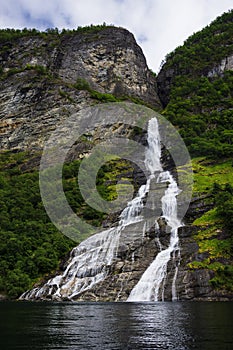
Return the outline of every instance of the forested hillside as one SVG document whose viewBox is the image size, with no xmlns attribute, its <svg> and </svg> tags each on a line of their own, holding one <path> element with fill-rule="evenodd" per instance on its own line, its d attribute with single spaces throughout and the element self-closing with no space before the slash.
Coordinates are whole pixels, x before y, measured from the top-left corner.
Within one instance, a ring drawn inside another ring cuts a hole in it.
<svg viewBox="0 0 233 350">
<path fill-rule="evenodd" d="M 179 47 L 173 52 L 167 55 L 166 61 L 158 77 L 158 84 L 159 94 L 165 108 L 163 114 L 179 127 L 179 131 L 189 149 L 192 156 L 213 156 L 214 158 L 231 157 L 233 153 L 233 131 L 232 127 L 233 123 L 233 115 L 232 115 L 233 103 L 233 12 L 230 11 L 217 19 L 207 27 L 187 39 L 183 46 Z"/>
</svg>

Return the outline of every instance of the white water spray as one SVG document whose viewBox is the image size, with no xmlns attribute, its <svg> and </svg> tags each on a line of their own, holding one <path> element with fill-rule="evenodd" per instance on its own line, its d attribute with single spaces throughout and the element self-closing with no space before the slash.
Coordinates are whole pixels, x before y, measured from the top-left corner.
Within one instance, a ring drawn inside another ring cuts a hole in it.
<svg viewBox="0 0 233 350">
<path fill-rule="evenodd" d="M 139 281 L 133 289 L 130 294 L 128 301 L 159 301 L 159 293 L 161 290 L 161 299 L 164 300 L 164 288 L 167 271 L 167 266 L 172 254 L 179 250 L 179 245 L 178 247 L 179 240 L 177 232 L 181 224 L 177 217 L 177 206 L 176 197 L 180 192 L 176 183 L 171 174 L 167 171 L 161 173 L 158 177 L 158 182 L 169 182 L 168 187 L 162 199 L 162 206 L 163 216 L 171 230 L 170 237 L 170 243 L 167 249 L 160 250 L 155 259 L 144 273 Z M 176 300 L 177 298 L 175 285 L 178 271 L 178 267 L 176 265 L 172 285 L 172 300 Z"/>
<path fill-rule="evenodd" d="M 136 197 L 128 203 L 127 207 L 121 213 L 118 227 L 103 231 L 88 238 L 75 248 L 71 252 L 67 267 L 63 273 L 51 279 L 41 287 L 35 288 L 24 293 L 20 298 L 28 300 L 33 299 L 48 299 L 57 300 L 68 299 L 72 300 L 78 297 L 82 293 L 90 289 L 98 283 L 104 280 L 110 274 L 110 267 L 116 258 L 120 238 L 122 230 L 128 225 L 145 220 L 141 213 L 144 206 L 143 202 L 150 189 L 151 181 L 157 178 L 157 183 L 169 183 L 162 200 L 162 206 L 163 216 L 167 223 L 171 228 L 170 244 L 168 248 L 159 252 L 155 260 L 145 272 L 142 277 L 129 296 L 129 301 L 158 300 L 159 289 L 164 282 L 166 275 L 167 265 L 172 253 L 178 250 L 178 240 L 177 229 L 181 224 L 177 218 L 176 197 L 179 192 L 179 190 L 175 181 L 169 172 L 164 172 L 160 161 L 161 153 L 160 139 L 157 120 L 154 118 L 149 121 L 148 130 L 148 147 L 145 153 L 145 166 L 149 173 L 148 179 L 145 185 L 141 186 Z M 173 292 L 173 299 L 177 298 L 175 284 L 178 269 L 177 267 L 173 280 L 172 288 Z M 145 221 L 142 237 L 144 237 L 146 225 Z"/>
</svg>

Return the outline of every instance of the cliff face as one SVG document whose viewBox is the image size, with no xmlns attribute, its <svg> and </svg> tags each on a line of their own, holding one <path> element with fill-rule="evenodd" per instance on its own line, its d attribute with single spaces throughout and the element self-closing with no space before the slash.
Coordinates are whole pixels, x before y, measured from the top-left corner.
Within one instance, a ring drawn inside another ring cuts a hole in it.
<svg viewBox="0 0 233 350">
<path fill-rule="evenodd" d="M 59 75 L 63 80 L 75 83 L 77 78 L 83 78 L 88 81 L 93 88 L 99 91 L 107 93 L 111 93 L 117 96 L 133 96 L 155 105 L 159 105 L 159 100 L 155 93 L 156 85 L 155 79 L 146 64 L 145 58 L 140 47 L 136 43 L 133 35 L 124 29 L 109 28 L 95 35 L 64 37 L 62 40 L 57 57 L 57 62 L 59 71 Z"/>
<path fill-rule="evenodd" d="M 24 175 L 37 169 L 44 143 L 50 134 L 61 122 L 82 109 L 100 103 L 123 100 L 144 103 L 158 110 L 172 102 L 174 95 L 180 97 L 175 90 L 177 77 L 183 76 L 185 81 L 187 77 L 215 79 L 223 76 L 225 72 L 232 69 L 232 51 L 224 52 L 218 60 L 208 66 L 203 62 L 196 72 L 189 68 L 177 63 L 176 57 L 171 57 L 164 66 L 156 79 L 148 68 L 142 51 L 135 41 L 133 35 L 123 28 L 107 28 L 85 32 L 24 36 L 0 44 L 1 55 L 0 60 L 1 71 L 0 84 L 1 146 L 5 154 L 17 154 L 22 151 L 27 153 L 27 159 L 3 162 L 4 169 L 9 171 L 8 176 L 17 176 L 19 171 Z M 169 237 L 163 224 L 156 230 L 150 230 L 143 236 L 135 231 L 135 239 L 119 246 L 117 260 L 109 267 L 110 273 L 106 279 L 90 290 L 79 295 L 75 300 L 126 300 L 130 292 L 159 251 L 158 236 L 163 247 L 169 246 Z M 181 252 L 181 260 L 177 259 L 179 270 L 177 277 L 177 295 L 182 300 L 227 300 L 233 296 L 221 286 L 218 291 L 208 282 L 216 275 L 213 269 L 191 267 L 193 262 L 202 262 L 210 253 L 201 253 L 195 236 L 200 229 L 192 223 L 214 207 L 213 198 L 205 200 L 206 193 L 197 190 L 184 221 L 186 226 L 179 228 Z M 91 155 L 91 148 L 106 139 L 112 134 L 119 136 L 133 134 L 133 139 L 142 144 L 147 145 L 145 134 L 137 130 L 133 130 L 128 126 L 115 125 L 108 127 L 95 129 L 74 145 L 69 155 L 68 161 L 80 160 L 86 155 Z M 38 258 L 42 253 L 36 250 L 34 242 L 27 250 L 34 252 L 30 261 L 24 264 L 16 263 L 17 267 L 9 267 L 16 275 L 22 267 L 25 273 L 21 279 L 30 276 L 29 282 L 12 295 L 16 297 L 30 286 L 33 281 L 57 268 L 57 264 L 51 265 L 46 250 L 53 239 L 49 238 L 44 247 L 44 260 Z M 145 182 L 145 175 L 135 166 L 121 164 L 114 173 L 118 179 L 131 176 L 137 187 Z M 116 224 L 117 216 L 100 217 L 92 212 L 86 212 L 85 203 L 79 212 L 88 219 L 105 220 L 104 224 L 107 228 Z M 65 186 L 69 197 L 77 212 L 71 192 L 78 196 L 78 190 L 74 183 L 73 168 L 69 168 Z M 174 273 L 174 265 L 169 264 L 164 295 L 165 300 L 171 300 L 171 289 Z M 8 214 L 14 224 L 12 229 L 15 235 L 26 229 L 19 229 L 16 215 L 11 207 Z M 35 221 L 41 204 L 31 197 L 27 200 L 34 206 L 35 211 L 28 211 Z M 162 161 L 165 168 L 173 171 L 174 164 L 164 150 L 162 157 Z M 115 184 L 110 176 L 104 176 L 104 187 Z M 41 228 L 30 222 L 30 229 L 39 235 Z M 37 275 L 31 267 L 38 255 L 35 266 L 40 266 Z M 125 237 L 132 235 L 133 229 L 131 225 L 125 232 Z M 57 249 L 62 251 L 63 256 L 68 252 L 55 241 Z M 187 95 L 181 98 L 189 100 L 193 90 L 191 85 Z M 11 286 L 19 280 L 9 274 Z M 170 117 L 170 110 L 165 110 L 165 115 L 173 121 Z M 5 230 L 9 232 L 9 219 L 5 225 Z M 62 272 L 67 266 L 67 260 L 61 267 Z M 27 215 L 21 221 L 27 226 Z M 48 290 L 46 299 L 52 299 Z M 192 112 L 200 105 L 198 102 L 193 108 Z M 5 287 L 0 282 L 0 292 Z M 229 255 L 224 264 L 230 262 Z M 186 114 L 181 122 L 186 120 Z M 47 227 L 49 233 L 52 227 Z M 200 110 L 205 109 L 201 104 Z M 39 220 L 43 221 L 42 214 Z M 28 243 L 28 237 L 24 240 Z"/>
<path fill-rule="evenodd" d="M 2 43 L 0 48 L 2 53 L 0 60 L 0 65 L 2 69 L 0 93 L 1 133 L 1 148 L 6 149 L 41 149 L 44 141 L 49 132 L 54 129 L 59 122 L 79 109 L 95 103 L 99 100 L 104 100 L 105 96 L 93 94 L 93 91 L 111 94 L 120 98 L 133 98 L 140 99 L 153 106 L 159 107 L 160 103 L 156 92 L 156 82 L 154 76 L 148 68 L 142 51 L 135 41 L 133 35 L 123 28 L 106 28 L 100 31 L 88 33 L 74 33 L 41 37 L 23 37 L 11 42 Z"/>
</svg>

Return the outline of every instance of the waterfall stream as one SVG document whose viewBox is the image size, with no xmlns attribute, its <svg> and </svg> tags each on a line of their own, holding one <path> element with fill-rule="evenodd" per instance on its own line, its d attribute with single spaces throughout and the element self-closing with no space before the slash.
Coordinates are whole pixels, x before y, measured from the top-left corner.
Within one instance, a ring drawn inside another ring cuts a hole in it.
<svg viewBox="0 0 233 350">
<path fill-rule="evenodd" d="M 170 239 L 170 243 L 167 249 L 160 250 L 155 259 L 144 273 L 139 281 L 133 289 L 130 294 L 128 301 L 158 301 L 160 288 L 162 287 L 162 301 L 164 298 L 164 282 L 167 272 L 167 265 L 171 258 L 172 253 L 179 252 L 179 240 L 177 232 L 181 224 L 177 217 L 177 206 L 176 197 L 180 192 L 176 183 L 171 174 L 168 171 L 160 173 L 157 180 L 159 182 L 169 182 L 168 187 L 162 199 L 162 205 L 163 217 L 171 228 Z M 175 272 L 172 284 L 172 300 L 177 300 L 175 284 L 178 270 L 177 265 L 175 268 Z"/>
<path fill-rule="evenodd" d="M 98 233 L 88 238 L 72 250 L 66 269 L 62 274 L 51 279 L 41 287 L 38 287 L 24 293 L 19 299 L 51 299 L 55 300 L 68 299 L 72 300 L 85 291 L 90 290 L 93 286 L 102 281 L 109 275 L 111 265 L 117 257 L 118 246 L 121 238 L 121 233 L 126 226 L 145 220 L 141 213 L 144 206 L 144 201 L 150 189 L 151 181 L 168 184 L 168 186 L 162 198 L 162 216 L 171 229 L 170 236 L 170 242 L 169 247 L 163 250 L 160 244 L 160 251 L 153 262 L 146 270 L 137 284 L 133 289 L 127 301 L 148 301 L 152 300 L 157 301 L 159 298 L 159 291 L 165 280 L 167 271 L 167 267 L 172 255 L 179 251 L 177 229 L 181 224 L 177 217 L 177 206 L 176 197 L 179 192 L 176 182 L 172 176 L 168 171 L 163 171 L 161 163 L 161 152 L 160 137 L 156 118 L 149 120 L 147 137 L 148 145 L 145 154 L 145 166 L 149 173 L 146 184 L 141 186 L 136 197 L 128 203 L 127 207 L 122 211 L 118 226 Z M 176 290 L 175 286 L 178 266 L 176 266 L 172 286 L 172 299 L 176 300 Z M 144 229 L 141 236 L 145 234 Z M 155 225 L 157 224 L 156 219 L 155 217 Z"/>
</svg>

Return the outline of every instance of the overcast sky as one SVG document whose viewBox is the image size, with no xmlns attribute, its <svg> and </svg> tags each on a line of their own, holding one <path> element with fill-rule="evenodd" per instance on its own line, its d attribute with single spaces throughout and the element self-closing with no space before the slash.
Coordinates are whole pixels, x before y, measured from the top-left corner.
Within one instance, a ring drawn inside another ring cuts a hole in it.
<svg viewBox="0 0 233 350">
<path fill-rule="evenodd" d="M 133 33 L 138 43 L 142 48 L 147 60 L 148 66 L 156 72 L 158 72 L 161 62 L 167 54 L 183 43 L 188 36 L 201 29 L 208 24 L 218 16 L 232 8 L 233 8 L 233 0 L 0 0 L 0 28 L 22 28 L 26 27 L 30 28 L 34 27 L 42 30 L 49 27 L 68 28 L 75 28 L 91 24 L 101 24 L 104 22 L 124 27 Z"/>
</svg>

